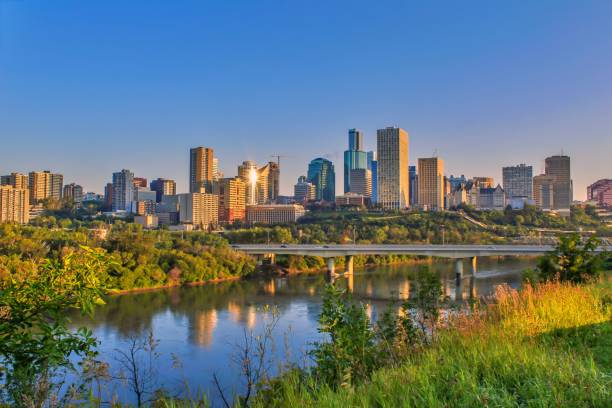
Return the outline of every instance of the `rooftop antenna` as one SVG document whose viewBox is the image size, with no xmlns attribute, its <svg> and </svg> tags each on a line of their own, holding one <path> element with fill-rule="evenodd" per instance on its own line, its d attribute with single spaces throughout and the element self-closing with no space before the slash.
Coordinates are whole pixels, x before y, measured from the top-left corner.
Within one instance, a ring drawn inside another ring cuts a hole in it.
<svg viewBox="0 0 612 408">
<path fill-rule="evenodd" d="M 438 155 L 438 150 L 439 149 L 435 148 L 433 153 L 433 157 L 436 157 L 437 159 Z"/>
</svg>

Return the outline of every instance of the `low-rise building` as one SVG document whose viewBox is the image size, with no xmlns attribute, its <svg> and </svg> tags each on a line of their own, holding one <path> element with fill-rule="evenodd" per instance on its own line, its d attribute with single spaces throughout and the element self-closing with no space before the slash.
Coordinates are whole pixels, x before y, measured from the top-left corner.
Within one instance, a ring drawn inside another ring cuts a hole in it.
<svg viewBox="0 0 612 408">
<path fill-rule="evenodd" d="M 246 214 L 247 222 L 254 224 L 275 224 L 292 223 L 296 221 L 305 214 L 305 210 L 303 206 L 295 204 L 284 205 L 278 204 L 273 204 L 271 205 L 251 205 L 246 207 Z"/>
<path fill-rule="evenodd" d="M 141 225 L 146 229 L 154 229 L 158 227 L 159 223 L 158 217 L 155 215 L 151 214 L 148 214 L 144 215 L 138 215 L 134 217 L 134 223 Z"/>
<path fill-rule="evenodd" d="M 479 209 L 484 210 L 502 210 L 506 207 L 505 197 L 505 193 L 503 189 L 499 184 L 496 188 L 480 188 L 479 195 Z"/>
<path fill-rule="evenodd" d="M 345 206 L 357 206 L 355 207 L 368 206 L 369 204 L 369 197 L 361 194 L 347 193 L 340 196 L 336 196 L 336 201 L 335 199 L 336 206 L 342 207 Z"/>
</svg>

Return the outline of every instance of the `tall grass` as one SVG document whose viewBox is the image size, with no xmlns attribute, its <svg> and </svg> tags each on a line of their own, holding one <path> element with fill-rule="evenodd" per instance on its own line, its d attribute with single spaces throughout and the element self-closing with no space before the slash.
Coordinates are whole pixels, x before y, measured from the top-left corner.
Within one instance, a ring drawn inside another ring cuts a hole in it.
<svg viewBox="0 0 612 408">
<path fill-rule="evenodd" d="M 612 308 L 610 304 L 611 283 L 580 286 L 556 282 L 551 282 L 533 286 L 526 285 L 520 292 L 506 286 L 498 288 L 496 302 L 478 311 L 458 316 L 441 332 L 436 343 L 429 348 L 410 356 L 399 368 L 381 370 L 375 373 L 370 382 L 357 387 L 333 391 L 329 387 L 299 373 L 293 373 L 275 382 L 269 392 L 263 393 L 254 406 L 345 407 L 349 406 L 404 407 L 472 407 L 480 406 L 501 407 L 531 406 L 586 407 L 610 407 L 612 399 L 612 369 L 609 358 Z"/>
</svg>

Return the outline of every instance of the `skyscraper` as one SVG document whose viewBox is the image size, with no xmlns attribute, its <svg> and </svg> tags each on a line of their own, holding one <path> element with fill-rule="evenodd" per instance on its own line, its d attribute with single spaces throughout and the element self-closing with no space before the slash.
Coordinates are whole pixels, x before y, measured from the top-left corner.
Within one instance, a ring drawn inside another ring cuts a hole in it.
<svg viewBox="0 0 612 408">
<path fill-rule="evenodd" d="M 558 155 L 556 156 L 552 156 L 545 159 L 545 174 L 554 177 L 553 192 L 553 209 L 558 211 L 561 215 L 569 215 L 571 204 L 573 200 L 572 187 L 572 182 L 570 172 L 570 156 Z"/>
<path fill-rule="evenodd" d="M 245 194 L 246 198 L 246 205 L 263 204 L 273 203 L 277 200 L 279 195 L 280 175 L 280 168 L 276 162 L 270 162 L 259 169 L 254 161 L 244 161 L 238 168 L 238 177 L 242 179 L 246 184 Z"/>
<path fill-rule="evenodd" d="M 418 202 L 420 207 L 432 210 L 440 210 L 444 209 L 444 164 L 442 159 L 437 157 L 430 158 L 418 158 Z"/>
<path fill-rule="evenodd" d="M 592 184 L 587 187 L 587 200 L 595 202 L 598 206 L 612 207 L 612 179 L 601 179 Z"/>
<path fill-rule="evenodd" d="M 129 211 L 134 195 L 134 185 L 133 181 L 134 175 L 131 171 L 124 169 L 122 171 L 113 173 L 112 184 L 112 211 Z"/>
<path fill-rule="evenodd" d="M 9 185 L 15 188 L 20 189 L 29 189 L 29 178 L 27 174 L 13 172 L 10 175 L 2 176 L 1 181 L 2 179 L 1 185 Z"/>
<path fill-rule="evenodd" d="M 213 164 L 213 159 L 214 157 L 212 148 L 200 147 L 190 148 L 190 192 L 210 192 L 212 188 L 212 182 L 214 177 Z"/>
<path fill-rule="evenodd" d="M 363 149 L 363 135 L 358 129 L 350 129 L 348 138 L 349 142 L 349 149 L 344 152 L 344 193 L 351 191 L 351 177 L 350 179 L 351 170 L 358 169 L 364 169 L 368 168 L 368 160 L 367 153 Z"/>
<path fill-rule="evenodd" d="M 181 223 L 191 224 L 202 229 L 209 229 L 213 226 L 218 224 L 218 207 L 219 199 L 217 195 L 205 193 L 188 193 L 178 195 L 179 209 L 179 218 Z"/>
<path fill-rule="evenodd" d="M 418 181 L 417 170 L 416 166 L 409 166 L 409 188 L 410 202 L 410 206 L 418 205 Z"/>
<path fill-rule="evenodd" d="M 409 190 L 408 171 L 409 143 L 409 136 L 407 132 L 400 128 L 389 127 L 377 130 L 377 192 L 378 196 L 377 202 L 385 209 L 403 209 L 409 206 Z"/>
<path fill-rule="evenodd" d="M 138 177 L 134 177 L 133 183 L 134 181 L 134 187 L 148 188 L 147 180 L 146 178 Z"/>
<path fill-rule="evenodd" d="M 71 200 L 75 203 L 81 203 L 83 200 L 83 187 L 74 183 L 71 183 L 64 186 L 63 191 L 63 198 L 66 199 Z"/>
<path fill-rule="evenodd" d="M 335 175 L 334 166 L 331 161 L 323 158 L 316 158 L 309 163 L 307 176 L 307 180 L 315 186 L 316 194 L 316 200 L 331 202 L 335 202 Z"/>
<path fill-rule="evenodd" d="M 372 185 L 371 202 L 376 204 L 377 200 L 377 171 L 378 163 L 376 159 L 376 153 L 373 151 L 369 151 L 367 154 L 368 169 L 371 171 Z"/>
<path fill-rule="evenodd" d="M 506 194 L 507 199 L 512 203 L 512 200 L 521 199 L 528 201 L 533 199 L 533 168 L 524 164 L 521 164 L 516 166 L 502 167 L 503 183 L 503 188 Z"/>
<path fill-rule="evenodd" d="M 159 178 L 150 182 L 150 189 L 156 192 L 156 202 L 160 203 L 164 195 L 176 195 L 176 181 L 169 179 Z"/>
</svg>

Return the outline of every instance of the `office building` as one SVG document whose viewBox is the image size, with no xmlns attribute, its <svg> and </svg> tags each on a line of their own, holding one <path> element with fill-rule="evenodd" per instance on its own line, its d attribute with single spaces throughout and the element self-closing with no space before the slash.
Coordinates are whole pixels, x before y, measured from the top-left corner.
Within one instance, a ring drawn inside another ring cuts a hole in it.
<svg viewBox="0 0 612 408">
<path fill-rule="evenodd" d="M 545 159 L 545 174 L 554 177 L 553 192 L 553 209 L 562 215 L 569 216 L 571 204 L 573 200 L 572 187 L 572 182 L 570 172 L 570 156 L 559 155 L 557 156 L 552 156 Z"/>
<path fill-rule="evenodd" d="M 612 206 L 612 179 L 601 179 L 592 184 L 587 187 L 587 200 L 595 202 L 596 205 L 602 207 L 608 207 Z"/>
<path fill-rule="evenodd" d="M 376 203 L 377 199 L 377 170 L 378 164 L 376 158 L 376 153 L 373 151 L 367 151 L 367 163 L 368 163 L 367 167 L 371 172 L 372 184 L 371 203 Z"/>
<path fill-rule="evenodd" d="M 214 189 L 214 193 L 219 196 L 218 210 L 219 212 L 218 219 L 220 223 L 232 223 L 235 221 L 244 221 L 246 208 L 245 199 L 246 184 L 241 178 L 237 177 L 235 178 L 222 178 L 215 182 Z"/>
<path fill-rule="evenodd" d="M 150 182 L 150 189 L 156 192 L 156 202 L 159 203 L 162 201 L 162 197 L 166 195 L 176 195 L 176 181 L 169 179 L 159 178 Z"/>
<path fill-rule="evenodd" d="M 368 154 L 363 149 L 363 136 L 360 130 L 354 129 L 349 129 L 348 140 L 349 149 L 344 152 L 344 193 L 351 191 L 351 170 L 358 169 L 368 169 Z"/>
<path fill-rule="evenodd" d="M 350 192 L 340 196 L 336 196 L 336 200 L 335 202 L 337 207 L 364 207 L 369 205 L 370 201 L 369 197 L 360 194 L 350 193 Z"/>
<path fill-rule="evenodd" d="M 200 147 L 190 148 L 190 187 L 189 191 L 192 193 L 209 192 L 212 190 L 213 174 L 213 163 L 214 153 L 212 148 Z"/>
<path fill-rule="evenodd" d="M 295 222 L 306 213 L 303 206 L 296 204 L 283 205 L 279 204 L 272 204 L 270 205 L 261 205 L 247 206 L 246 211 L 247 222 L 251 224 L 282 224 Z"/>
<path fill-rule="evenodd" d="M 40 171 L 38 172 L 30 172 L 28 182 L 30 196 L 28 200 L 33 204 L 45 199 L 61 200 L 63 191 L 63 174 L 52 173 L 49 171 Z"/>
<path fill-rule="evenodd" d="M 218 204 L 219 200 L 217 195 L 206 193 L 187 193 L 185 194 L 178 194 L 179 218 L 180 223 L 185 224 L 190 224 L 200 229 L 209 230 L 218 224 Z"/>
<path fill-rule="evenodd" d="M 294 200 L 299 203 L 307 203 L 308 201 L 312 201 L 316 199 L 316 189 L 313 183 L 308 182 L 305 176 L 300 176 L 297 183 L 294 186 Z"/>
<path fill-rule="evenodd" d="M 508 202 L 515 208 L 523 208 L 525 204 L 531 202 L 533 199 L 533 171 L 532 166 L 528 166 L 524 164 L 521 164 L 516 166 L 503 167 L 502 170 L 503 181 L 503 186 Z"/>
<path fill-rule="evenodd" d="M 244 161 L 238 168 L 238 177 L 244 181 L 246 186 L 245 191 L 246 198 L 245 201 L 247 205 L 274 203 L 279 197 L 280 174 L 280 169 L 278 163 L 274 162 L 270 162 L 260 168 L 252 161 Z"/>
<path fill-rule="evenodd" d="M 444 210 L 444 195 L 445 191 L 444 174 L 444 164 L 442 159 L 437 157 L 430 158 L 418 158 L 418 203 L 421 208 L 429 210 Z"/>
<path fill-rule="evenodd" d="M 18 173 L 14 172 L 5 176 L 1 176 L 0 185 L 9 185 L 17 189 L 29 189 L 29 178 L 27 174 Z"/>
<path fill-rule="evenodd" d="M 361 195 L 367 197 L 371 197 L 372 191 L 372 177 L 371 170 L 365 168 L 361 169 L 352 169 L 350 172 L 351 188 L 350 193 Z"/>
<path fill-rule="evenodd" d="M 74 183 L 71 183 L 64 186 L 63 191 L 63 195 L 64 199 L 69 200 L 73 202 L 78 204 L 82 202 L 84 197 L 83 196 L 83 187 Z"/>
<path fill-rule="evenodd" d="M 240 165 L 238 167 L 238 177 L 242 179 L 245 183 L 245 201 L 246 205 L 253 205 L 257 204 L 257 184 L 258 180 L 257 169 L 257 164 L 252 161 L 245 161 Z"/>
<path fill-rule="evenodd" d="M 135 187 L 134 190 L 133 200 L 131 210 L 131 212 L 141 215 L 149 214 L 153 214 L 155 212 L 156 202 L 156 192 L 151 190 L 147 187 Z"/>
<path fill-rule="evenodd" d="M 408 207 L 410 202 L 409 195 L 408 165 L 409 149 L 409 136 L 407 132 L 400 128 L 388 127 L 377 131 L 377 202 L 383 209 L 403 209 Z"/>
<path fill-rule="evenodd" d="M 309 163 L 307 177 L 307 181 L 311 183 L 315 186 L 316 196 L 316 201 L 325 201 L 333 203 L 335 200 L 335 171 L 332 162 L 324 158 L 316 158 Z"/>
<path fill-rule="evenodd" d="M 414 206 L 418 205 L 418 177 L 417 170 L 416 166 L 409 166 L 408 176 L 409 178 L 409 194 L 410 200 L 409 202 L 410 206 Z"/>
<path fill-rule="evenodd" d="M 537 208 L 543 211 L 549 211 L 553 209 L 554 195 L 554 187 L 555 177 L 543 174 L 533 177 L 533 187 L 534 201 Z"/>
<path fill-rule="evenodd" d="M 146 178 L 138 177 L 134 177 L 133 180 L 134 187 L 147 188 L 148 186 L 147 180 Z"/>
<path fill-rule="evenodd" d="M 133 180 L 134 176 L 132 172 L 126 169 L 124 169 L 119 172 L 113 173 L 112 180 L 112 212 L 121 211 L 129 211 L 134 197 L 134 185 Z"/>
<path fill-rule="evenodd" d="M 29 203 L 29 193 L 28 189 L 22 188 L 18 188 L 8 185 L 0 186 L 0 223 L 9 222 L 24 224 L 29 223 L 29 212 L 30 208 Z"/>
</svg>

